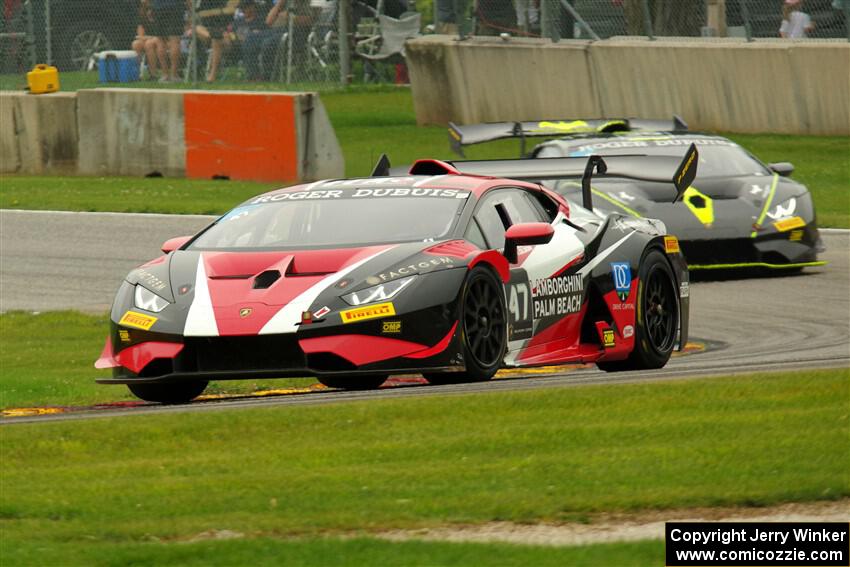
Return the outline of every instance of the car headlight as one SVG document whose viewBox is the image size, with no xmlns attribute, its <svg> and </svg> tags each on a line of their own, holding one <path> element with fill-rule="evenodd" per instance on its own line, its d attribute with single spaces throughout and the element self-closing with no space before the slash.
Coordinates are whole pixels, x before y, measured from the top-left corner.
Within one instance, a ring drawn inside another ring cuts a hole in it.
<svg viewBox="0 0 850 567">
<path fill-rule="evenodd" d="M 385 301 L 391 299 L 399 293 L 415 279 L 418 275 L 413 275 L 393 281 L 379 284 L 365 289 L 342 296 L 343 300 L 350 305 L 355 306 L 380 301 Z"/>
<path fill-rule="evenodd" d="M 159 313 L 168 306 L 170 302 L 152 292 L 140 285 L 136 285 L 134 300 L 135 307 L 151 312 Z"/>
<path fill-rule="evenodd" d="M 780 220 L 791 216 L 795 213 L 797 206 L 797 200 L 794 196 L 771 208 L 767 213 L 768 217 L 773 220 Z"/>
</svg>

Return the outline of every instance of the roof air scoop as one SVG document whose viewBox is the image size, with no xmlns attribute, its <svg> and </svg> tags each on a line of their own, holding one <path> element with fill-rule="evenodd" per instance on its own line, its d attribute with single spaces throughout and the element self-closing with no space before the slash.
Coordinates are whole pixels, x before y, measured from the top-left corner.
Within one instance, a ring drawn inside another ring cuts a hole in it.
<svg viewBox="0 0 850 567">
<path fill-rule="evenodd" d="M 461 173 L 450 163 L 438 160 L 422 159 L 415 162 L 409 171 L 409 175 L 427 175 L 431 176 L 435 175 L 457 174 Z"/>
<path fill-rule="evenodd" d="M 253 289 L 268 289 L 282 276 L 279 270 L 267 270 L 254 277 Z"/>
</svg>

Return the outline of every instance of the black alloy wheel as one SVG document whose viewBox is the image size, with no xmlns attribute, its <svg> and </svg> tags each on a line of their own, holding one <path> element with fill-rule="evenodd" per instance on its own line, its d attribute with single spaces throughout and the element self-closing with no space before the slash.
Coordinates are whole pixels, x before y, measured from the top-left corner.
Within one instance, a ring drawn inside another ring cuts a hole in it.
<svg viewBox="0 0 850 567">
<path fill-rule="evenodd" d="M 679 301 L 676 281 L 669 263 L 664 253 L 653 248 L 644 255 L 639 271 L 638 300 L 634 349 L 628 358 L 621 361 L 600 362 L 596 365 L 602 370 L 610 372 L 630 370 L 654 369 L 663 367 L 670 358 L 677 338 L 679 318 Z"/>
<path fill-rule="evenodd" d="M 662 263 L 656 263 L 650 268 L 643 300 L 643 306 L 645 333 L 652 349 L 655 353 L 662 356 L 671 352 L 676 339 L 678 306 L 675 288 L 669 273 L 669 269 L 665 271 Z"/>
<path fill-rule="evenodd" d="M 440 384 L 485 381 L 490 380 L 502 365 L 507 344 L 506 315 L 503 286 L 501 282 L 491 270 L 477 265 L 468 275 L 463 291 L 460 318 L 462 333 L 463 352 L 466 372 L 434 373 L 423 373 L 424 377 L 432 384 Z"/>
<path fill-rule="evenodd" d="M 208 381 L 191 380 L 167 383 L 128 384 L 128 387 L 132 394 L 145 401 L 166 404 L 182 404 L 187 403 L 200 395 L 208 385 Z"/>
</svg>

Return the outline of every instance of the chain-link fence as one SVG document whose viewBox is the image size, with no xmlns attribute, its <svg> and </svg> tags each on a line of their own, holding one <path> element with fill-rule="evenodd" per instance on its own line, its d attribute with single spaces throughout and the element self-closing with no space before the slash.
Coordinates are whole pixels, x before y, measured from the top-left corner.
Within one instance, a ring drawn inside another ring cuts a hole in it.
<svg viewBox="0 0 850 567">
<path fill-rule="evenodd" d="M 508 35 L 568 39 L 603 39 L 615 36 L 780 38 L 780 32 L 789 37 L 850 39 L 850 0 L 572 0 L 108 0 L 4 0 L 0 33 L 0 73 L 10 76 L 24 72 L 37 62 L 55 64 L 61 71 L 82 74 L 90 81 L 134 80 L 185 83 L 221 83 L 271 82 L 291 89 L 364 82 L 407 82 L 402 50 L 405 40 L 423 33 L 444 33 L 463 38 L 469 35 Z"/>
<path fill-rule="evenodd" d="M 675 37 L 807 38 L 841 38 L 850 40 L 850 0 L 676 0 L 435 0 L 437 29 L 446 29 L 464 35 L 502 35 L 544 37 L 554 39 L 604 39 L 616 36 Z"/>
<path fill-rule="evenodd" d="M 63 72 L 86 73 L 104 80 L 134 80 L 184 83 L 217 82 L 222 83 L 273 82 L 295 87 L 356 82 L 406 82 L 403 54 L 404 41 L 420 34 L 424 24 L 412 0 L 110 0 L 4 0 L 4 20 L 0 32 L 1 74 L 21 73 L 37 62 L 55 65 Z M 124 68 L 134 63 L 139 69 L 127 74 Z"/>
</svg>

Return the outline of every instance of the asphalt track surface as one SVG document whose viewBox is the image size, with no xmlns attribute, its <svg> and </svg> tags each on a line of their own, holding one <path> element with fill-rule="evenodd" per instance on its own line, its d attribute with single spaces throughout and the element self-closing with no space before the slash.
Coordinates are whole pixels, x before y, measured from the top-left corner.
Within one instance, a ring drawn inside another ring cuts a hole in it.
<svg viewBox="0 0 850 567">
<path fill-rule="evenodd" d="M 238 399 L 167 407 L 153 405 L 123 409 L 3 419 L 4 424 L 183 411 L 212 411 L 237 408 L 334 403 L 372 398 L 384 399 L 426 395 L 444 395 L 656 380 L 679 379 L 762 371 L 789 371 L 818 368 L 850 368 L 850 231 L 823 231 L 827 251 L 820 258 L 829 262 L 826 267 L 808 268 L 798 275 L 704 281 L 691 283 L 691 336 L 718 346 L 705 352 L 673 359 L 663 370 L 607 374 L 594 369 L 516 379 L 504 379 L 487 383 L 440 386 L 407 386 L 362 392 L 328 391 L 279 397 Z M 0 311 L 75 309 L 98 313 L 108 311 L 113 294 L 127 271 L 158 254 L 161 243 L 173 236 L 191 234 L 211 221 L 212 217 L 136 214 L 40 212 L 0 210 Z"/>
</svg>

